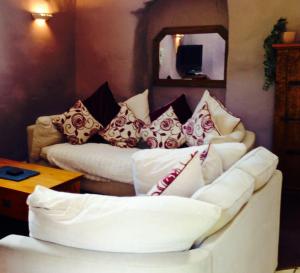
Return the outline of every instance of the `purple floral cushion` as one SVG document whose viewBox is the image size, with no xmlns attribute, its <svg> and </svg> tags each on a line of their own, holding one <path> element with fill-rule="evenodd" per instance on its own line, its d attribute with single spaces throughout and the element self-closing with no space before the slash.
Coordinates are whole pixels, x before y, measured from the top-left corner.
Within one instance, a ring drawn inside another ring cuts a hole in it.
<svg viewBox="0 0 300 273">
<path fill-rule="evenodd" d="M 144 122 L 136 118 L 132 111 L 129 109 L 125 103 L 121 104 L 121 108 L 120 111 L 117 115 L 107 126 L 104 130 L 100 131 L 99 134 L 108 142 L 112 145 L 123 148 L 132 148 L 136 146 L 141 136 L 140 131 L 144 124 Z"/>
<path fill-rule="evenodd" d="M 101 124 L 96 120 L 93 117 L 79 99 L 68 111 L 58 116 L 52 120 L 53 123 L 62 134 L 66 137 L 68 142 L 72 144 L 82 144 L 86 142 L 90 137 L 99 132 L 99 130 L 103 128 Z"/>
<path fill-rule="evenodd" d="M 171 106 L 167 111 L 149 125 L 145 125 L 142 129 L 141 133 L 143 140 L 147 142 L 147 145 L 151 148 L 165 148 L 167 149 L 178 148 L 185 143 L 185 137 L 182 131 L 182 125 Z"/>
<path fill-rule="evenodd" d="M 188 146 L 197 146 L 210 143 L 211 139 L 216 136 L 219 136 L 220 134 L 217 129 L 208 108 L 208 104 L 206 102 L 201 109 L 195 112 L 191 118 L 183 125 L 183 132 L 185 136 L 187 143 Z"/>
</svg>

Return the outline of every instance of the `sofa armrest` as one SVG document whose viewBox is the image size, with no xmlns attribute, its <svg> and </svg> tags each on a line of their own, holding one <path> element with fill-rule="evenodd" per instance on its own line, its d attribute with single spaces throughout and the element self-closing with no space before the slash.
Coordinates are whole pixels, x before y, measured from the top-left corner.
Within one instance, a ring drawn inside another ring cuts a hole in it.
<svg viewBox="0 0 300 273">
<path fill-rule="evenodd" d="M 216 144 L 230 142 L 242 142 L 243 138 L 244 139 L 246 132 L 246 130 L 242 122 L 240 122 L 236 127 L 230 134 L 226 135 L 221 135 L 214 137 L 211 139 L 211 143 Z"/>
<path fill-rule="evenodd" d="M 242 122 L 240 122 L 237 127 L 233 130 L 233 132 L 227 135 L 223 135 L 211 138 L 211 143 L 215 144 L 229 142 L 239 142 L 245 144 L 246 148 L 247 148 L 247 152 L 251 150 L 255 147 L 255 143 L 256 137 L 254 132 L 246 130 Z"/>
<path fill-rule="evenodd" d="M 30 162 L 34 162 L 40 159 L 41 148 L 52 145 L 63 142 L 63 136 L 55 127 L 52 123 L 52 118 L 56 116 L 42 116 L 37 119 L 35 124 L 27 127 L 28 152 Z"/>
<path fill-rule="evenodd" d="M 253 148 L 254 150 L 256 140 L 256 136 L 254 132 L 250 131 L 247 130 L 244 138 L 242 142 L 244 145 L 245 143 L 246 149 L 247 147 L 247 152 L 252 150 Z"/>
<path fill-rule="evenodd" d="M 184 272 L 193 273 L 212 273 L 211 266 L 212 261 L 209 252 L 199 249 L 181 252 L 160 253 L 140 254 L 120 253 L 93 251 L 85 250 L 77 248 L 67 247 L 35 239 L 16 235 L 11 235 L 0 240 L 0 273 L 54 273 L 63 273 L 67 272 L 78 273 L 86 272 L 93 273 L 103 272 L 108 273 L 118 273 L 122 272 L 133 273 L 180 273 Z"/>
</svg>

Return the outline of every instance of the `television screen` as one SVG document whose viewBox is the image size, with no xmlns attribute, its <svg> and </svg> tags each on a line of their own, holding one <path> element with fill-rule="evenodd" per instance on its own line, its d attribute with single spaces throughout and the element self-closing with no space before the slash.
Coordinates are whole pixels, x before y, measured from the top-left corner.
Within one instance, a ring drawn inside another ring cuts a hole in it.
<svg viewBox="0 0 300 273">
<path fill-rule="evenodd" d="M 195 75 L 200 72 L 202 71 L 202 61 L 203 49 L 203 45 L 180 45 L 178 48 L 177 52 L 176 63 L 176 67 L 179 73 L 185 75 Z"/>
</svg>

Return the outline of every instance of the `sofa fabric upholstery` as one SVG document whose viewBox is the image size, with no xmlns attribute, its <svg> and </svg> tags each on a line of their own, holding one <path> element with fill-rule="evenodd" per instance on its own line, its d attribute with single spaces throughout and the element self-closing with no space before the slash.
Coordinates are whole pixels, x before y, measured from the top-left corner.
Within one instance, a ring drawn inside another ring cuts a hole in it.
<svg viewBox="0 0 300 273">
<path fill-rule="evenodd" d="M 54 273 L 61 273 L 70 272 L 79 273 L 83 272 L 98 273 L 100 268 L 101 272 L 110 273 L 180 273 L 184 272 L 195 273 L 274 273 L 277 266 L 279 230 L 280 198 L 281 194 L 282 176 L 281 172 L 276 171 L 266 185 L 254 194 L 246 205 L 233 220 L 221 230 L 204 241 L 200 247 L 188 251 L 169 253 L 143 254 L 126 254 L 92 251 L 66 247 L 22 236 L 12 235 L 0 240 L 0 273 Z"/>
<path fill-rule="evenodd" d="M 221 214 L 221 208 L 215 205 L 188 198 L 184 198 L 176 196 L 160 196 L 150 197 L 146 196 L 134 197 L 115 197 L 92 194 L 76 194 L 55 191 L 38 185 L 32 194 L 28 196 L 27 202 L 29 209 L 29 225 L 30 237 L 52 242 L 63 245 L 85 249 L 111 252 L 134 253 L 148 253 L 184 251 L 190 249 L 194 241 L 200 237 L 215 225 Z"/>
<path fill-rule="evenodd" d="M 29 157 L 31 161 L 35 161 L 40 158 L 41 148 L 63 142 L 64 140 L 63 136 L 56 128 L 52 123 L 52 118 L 56 118 L 58 115 L 52 116 L 45 116 L 39 117 L 36 121 L 35 125 L 28 127 L 27 133 L 28 139 L 28 144 L 29 152 L 28 150 Z"/>
<path fill-rule="evenodd" d="M 56 145 L 54 144 L 65 145 L 64 140 L 61 135 L 52 123 L 52 116 L 39 117 L 36 124 L 27 127 L 27 131 L 28 153 L 30 162 L 41 164 L 48 164 L 47 155 Z M 115 195 L 121 195 L 124 193 L 131 195 L 135 192 L 131 184 L 134 181 L 129 179 L 121 181 L 122 182 L 130 183 L 125 186 L 120 191 L 107 183 L 111 181 L 120 182 L 118 174 L 114 177 L 92 176 L 86 176 L 81 185 L 82 189 L 91 192 Z M 241 138 L 246 147 L 247 151 L 253 149 L 255 142 L 255 133 L 248 131 L 244 132 L 243 125 L 240 123 L 231 135 L 234 139 L 234 141 L 238 141 Z M 52 166 L 64 167 L 52 162 Z M 214 140 L 213 142 L 218 143 L 219 141 Z M 90 143 L 82 145 L 84 147 Z M 72 148 L 77 149 L 77 146 Z M 111 171 L 114 175 L 114 170 Z M 93 182 L 98 181 L 98 184 Z M 243 138 L 243 131 L 245 135 Z M 93 145 L 97 145 L 94 142 Z M 80 168 L 79 171 L 83 171 Z"/>
</svg>

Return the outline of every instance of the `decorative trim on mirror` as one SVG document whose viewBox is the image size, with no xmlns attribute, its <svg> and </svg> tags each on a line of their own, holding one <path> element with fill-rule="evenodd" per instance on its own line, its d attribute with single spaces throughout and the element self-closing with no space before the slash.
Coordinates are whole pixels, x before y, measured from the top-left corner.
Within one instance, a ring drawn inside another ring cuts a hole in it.
<svg viewBox="0 0 300 273">
<path fill-rule="evenodd" d="M 225 88 L 226 86 L 227 67 L 228 49 L 228 32 L 226 28 L 220 25 L 206 25 L 204 26 L 197 26 L 175 27 L 167 27 L 162 29 L 154 39 L 153 44 L 153 54 L 152 58 L 153 68 L 153 84 L 159 86 L 179 86 L 200 87 Z M 198 78 L 188 79 L 163 79 L 159 78 L 160 62 L 160 43 L 166 35 L 199 34 L 208 34 L 210 33 L 217 33 L 223 38 L 225 42 L 224 71 L 224 75 L 223 80 L 218 80 Z"/>
</svg>

